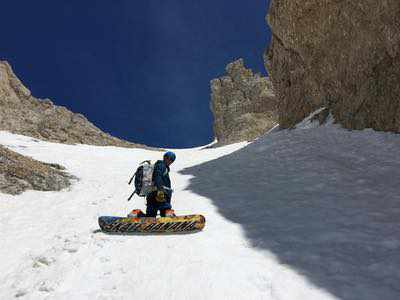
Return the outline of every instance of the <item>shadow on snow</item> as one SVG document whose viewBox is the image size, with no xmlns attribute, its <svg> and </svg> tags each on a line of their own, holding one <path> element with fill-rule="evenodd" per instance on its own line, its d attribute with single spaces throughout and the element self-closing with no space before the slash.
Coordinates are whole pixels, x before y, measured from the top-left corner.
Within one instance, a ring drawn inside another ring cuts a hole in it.
<svg viewBox="0 0 400 300">
<path fill-rule="evenodd" d="M 327 126 L 308 130 L 277 131 L 262 138 L 243 149 L 225 157 L 183 170 L 182 174 L 193 175 L 188 189 L 200 195 L 211 199 L 224 217 L 242 226 L 247 237 L 255 248 L 269 251 L 275 254 L 280 263 L 287 265 L 310 280 L 315 285 L 342 299 L 400 299 L 400 200 L 399 192 L 400 174 L 400 135 L 364 131 L 352 132 Z"/>
</svg>

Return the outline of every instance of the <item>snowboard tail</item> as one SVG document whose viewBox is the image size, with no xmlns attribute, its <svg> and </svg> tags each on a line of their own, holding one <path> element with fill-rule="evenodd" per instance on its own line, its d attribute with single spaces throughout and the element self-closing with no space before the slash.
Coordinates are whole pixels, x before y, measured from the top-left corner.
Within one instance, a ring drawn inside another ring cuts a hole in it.
<svg viewBox="0 0 400 300">
<path fill-rule="evenodd" d="M 148 217 L 133 218 L 125 217 L 102 216 L 97 220 L 102 231 L 112 233 L 186 233 L 200 231 L 205 227 L 205 218 L 201 215 L 188 215 L 186 216 L 162 217 L 158 218 Z"/>
</svg>

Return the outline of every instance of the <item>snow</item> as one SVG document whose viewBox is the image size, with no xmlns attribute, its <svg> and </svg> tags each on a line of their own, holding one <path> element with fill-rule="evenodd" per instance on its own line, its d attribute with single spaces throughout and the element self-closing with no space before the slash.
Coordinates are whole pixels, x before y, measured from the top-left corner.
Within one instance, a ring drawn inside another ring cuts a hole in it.
<svg viewBox="0 0 400 300">
<path fill-rule="evenodd" d="M 125 201 L 132 191 L 127 183 L 137 164 L 146 159 L 156 160 L 162 157 L 162 152 L 137 149 L 49 143 L 0 131 L 0 143 L 19 153 L 47 162 L 59 163 L 80 179 L 70 189 L 59 192 L 44 192 L 28 191 L 18 196 L 0 194 L 0 234 L 2 238 L 0 288 L 0 299 L 135 299 L 323 299 L 399 299 L 400 261 L 400 200 L 398 184 L 400 177 L 400 136 L 370 130 L 351 132 L 330 124 L 322 127 L 306 126 L 301 129 L 280 131 L 275 129 L 251 144 L 241 143 L 218 148 L 202 147 L 190 149 L 175 149 L 177 160 L 172 166 L 171 175 L 174 191 L 173 206 L 178 214 L 202 213 L 207 221 L 204 231 L 195 234 L 181 235 L 118 236 L 98 232 L 97 218 L 101 215 L 125 215 L 133 208 L 145 209 L 144 200 L 135 196 L 130 202 Z"/>
<path fill-rule="evenodd" d="M 308 126 L 294 130 L 275 131 L 248 146 L 225 157 L 186 169 L 182 173 L 193 176 L 187 189 L 211 200 L 225 218 L 236 224 L 240 224 L 250 245 L 260 251 L 274 254 L 280 264 L 288 266 L 314 285 L 340 299 L 400 299 L 400 251 L 400 197 L 399 193 L 400 171 L 400 135 L 370 131 L 348 131 L 332 125 L 315 128 Z M 285 299 L 308 299 L 297 297 L 288 297 Z"/>
</svg>

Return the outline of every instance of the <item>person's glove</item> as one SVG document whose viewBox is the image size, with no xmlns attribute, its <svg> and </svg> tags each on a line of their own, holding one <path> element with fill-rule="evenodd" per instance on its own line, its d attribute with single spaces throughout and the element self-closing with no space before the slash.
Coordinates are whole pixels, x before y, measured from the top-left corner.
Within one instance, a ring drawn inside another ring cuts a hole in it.
<svg viewBox="0 0 400 300">
<path fill-rule="evenodd" d="M 161 202 L 165 202 L 165 197 L 166 199 L 165 192 L 160 190 L 158 192 L 157 190 L 156 198 L 155 196 L 156 201 Z"/>
</svg>

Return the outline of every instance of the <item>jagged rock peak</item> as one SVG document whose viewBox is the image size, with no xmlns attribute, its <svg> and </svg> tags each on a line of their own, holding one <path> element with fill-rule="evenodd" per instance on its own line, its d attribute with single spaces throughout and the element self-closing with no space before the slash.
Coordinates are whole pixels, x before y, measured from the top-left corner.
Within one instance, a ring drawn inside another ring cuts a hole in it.
<svg viewBox="0 0 400 300">
<path fill-rule="evenodd" d="M 17 78 L 8 62 L 4 61 L 0 61 L 0 88 L 1 92 L 0 93 L 4 93 L 4 91 L 8 91 L 11 95 L 15 94 L 15 100 L 25 99 L 30 98 L 31 94 L 30 90 L 23 85 L 21 81 Z"/>
<path fill-rule="evenodd" d="M 226 70 L 227 76 L 211 80 L 211 107 L 214 117 L 214 133 L 219 145 L 227 144 L 242 141 L 255 139 L 267 131 L 275 125 L 277 117 L 276 112 L 276 100 L 270 80 L 266 77 L 263 77 L 259 74 L 254 74 L 251 69 L 245 67 L 243 59 L 239 59 L 227 65 Z"/>
</svg>

